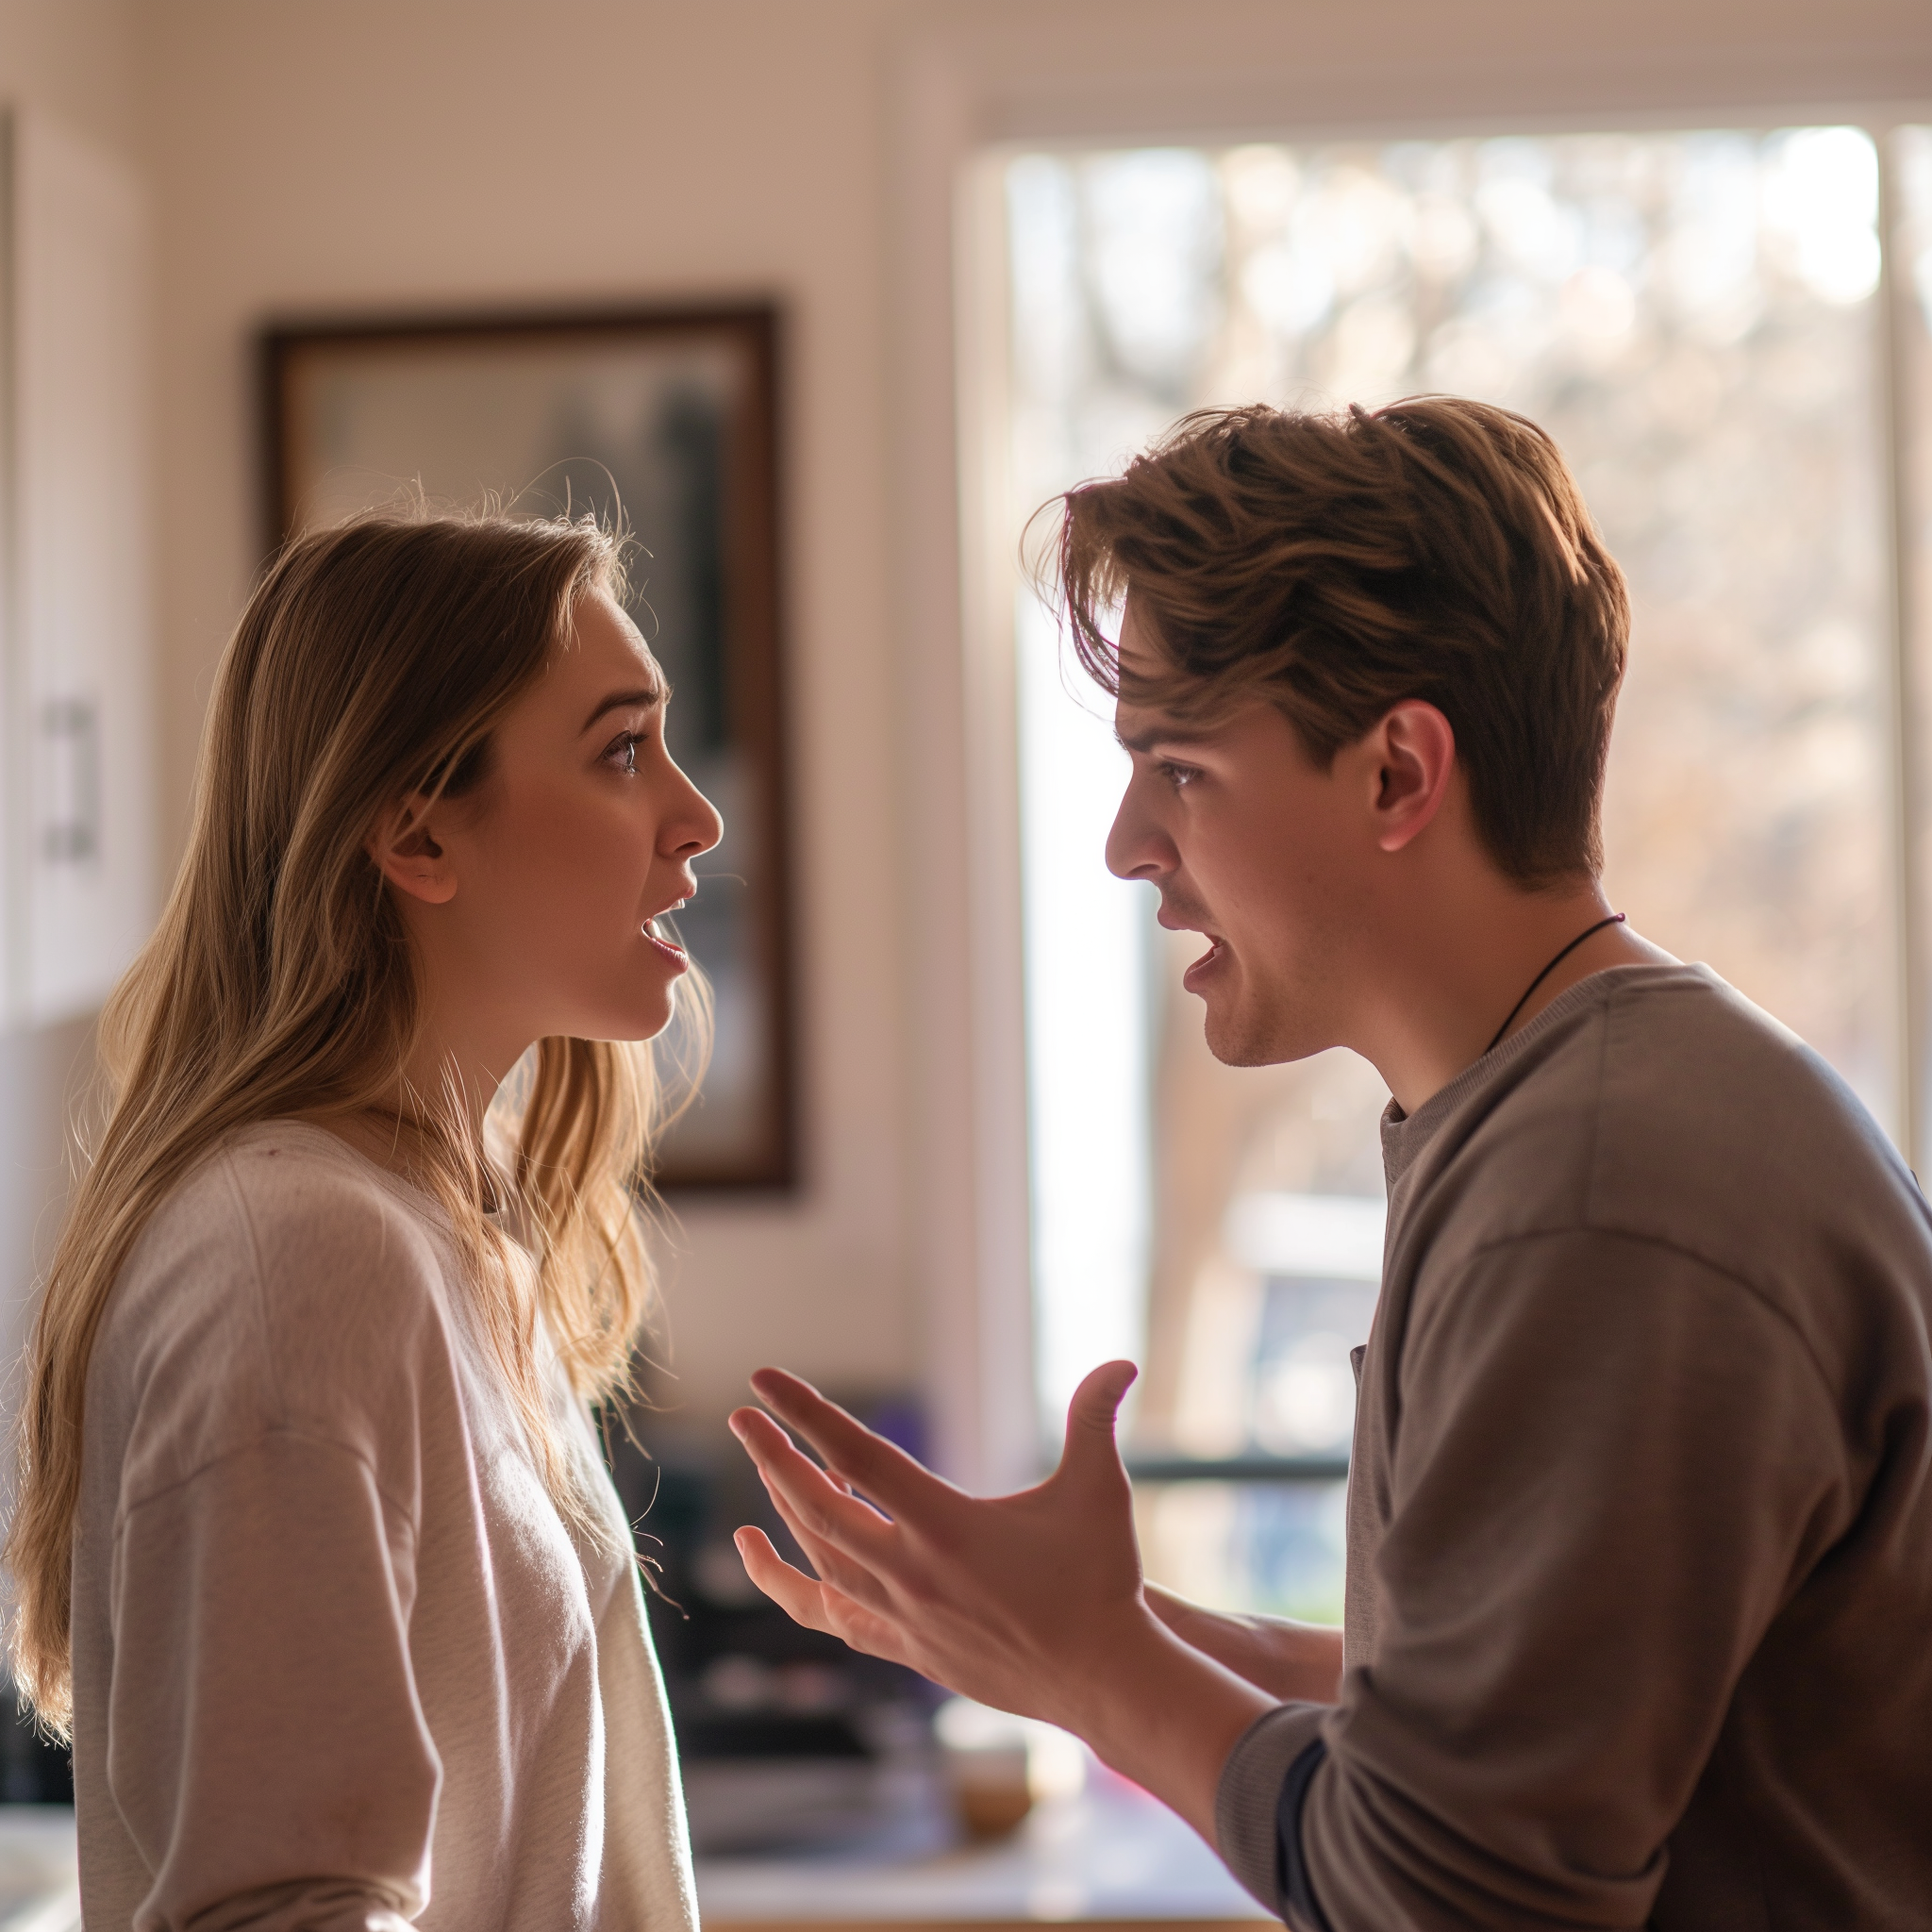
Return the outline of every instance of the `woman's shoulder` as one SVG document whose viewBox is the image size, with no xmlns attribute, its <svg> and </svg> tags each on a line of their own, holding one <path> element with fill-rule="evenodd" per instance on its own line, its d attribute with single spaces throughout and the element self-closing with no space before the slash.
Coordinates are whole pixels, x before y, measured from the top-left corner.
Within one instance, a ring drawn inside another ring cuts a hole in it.
<svg viewBox="0 0 1932 1932">
<path fill-rule="evenodd" d="M 227 1134 L 185 1186 L 217 1184 L 224 1176 L 232 1198 L 258 1236 L 275 1242 L 294 1237 L 306 1247 L 320 1238 L 356 1243 L 374 1240 L 383 1246 L 398 1229 L 431 1245 L 448 1224 L 443 1210 L 424 1192 L 382 1168 L 337 1134 L 305 1120 L 288 1118 L 258 1123 Z"/>
<path fill-rule="evenodd" d="M 332 1133 L 307 1122 L 290 1119 L 255 1124 L 224 1136 L 158 1203 L 128 1258 L 126 1276 L 171 1275 L 170 1300 L 211 1293 L 225 1301 L 252 1288 L 296 1314 L 319 1295 L 326 1307 L 342 1312 L 363 1299 L 385 1310 L 408 1301 L 408 1289 L 438 1287 L 447 1269 L 447 1221 L 429 1197 L 382 1170 Z"/>
<path fill-rule="evenodd" d="M 412 1435 L 423 1376 L 448 1355 L 450 1249 L 435 1206 L 322 1128 L 296 1120 L 257 1123 L 225 1137 L 162 1198 L 132 1249 L 111 1298 L 90 1373 L 90 1406 L 102 1405 L 104 1426 L 125 1434 L 123 1454 L 152 1467 L 129 1472 L 138 1491 L 164 1484 L 273 1429 L 314 1432 L 375 1457 L 403 1446 L 385 1438 Z"/>
</svg>

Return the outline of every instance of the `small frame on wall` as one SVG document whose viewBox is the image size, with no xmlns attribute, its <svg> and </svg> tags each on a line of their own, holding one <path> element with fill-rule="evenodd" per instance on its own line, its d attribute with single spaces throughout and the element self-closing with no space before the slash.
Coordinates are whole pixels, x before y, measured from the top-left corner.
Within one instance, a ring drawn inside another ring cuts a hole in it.
<svg viewBox="0 0 1932 1932">
<path fill-rule="evenodd" d="M 724 841 L 696 863 L 701 887 L 677 924 L 716 992 L 716 1045 L 700 1097 L 664 1137 L 656 1179 L 665 1190 L 790 1187 L 796 1179 L 794 1050 L 779 625 L 775 438 L 776 313 L 767 306 L 575 314 L 340 321 L 270 327 L 260 338 L 266 527 L 269 543 L 421 490 L 432 502 L 469 505 L 492 492 L 516 514 L 621 510 L 643 549 L 631 557 L 631 612 L 674 685 L 673 754 L 723 811 Z M 675 1021 L 663 1058 L 680 1057 Z"/>
</svg>

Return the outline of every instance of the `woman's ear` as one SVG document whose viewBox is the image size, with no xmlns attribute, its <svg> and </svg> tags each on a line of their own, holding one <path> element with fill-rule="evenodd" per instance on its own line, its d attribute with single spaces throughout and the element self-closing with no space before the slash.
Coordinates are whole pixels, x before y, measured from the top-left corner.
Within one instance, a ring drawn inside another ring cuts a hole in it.
<svg viewBox="0 0 1932 1932">
<path fill-rule="evenodd" d="M 1391 854 L 1405 848 L 1434 820 L 1447 793 L 1456 764 L 1455 734 L 1449 721 L 1437 707 L 1420 700 L 1406 700 L 1391 708 L 1371 733 L 1375 790 L 1372 808 L 1376 824 L 1376 843 Z"/>
<path fill-rule="evenodd" d="M 365 842 L 365 849 L 383 875 L 394 887 L 421 902 L 433 905 L 445 904 L 456 895 L 458 883 L 453 864 L 430 826 L 427 803 L 418 795 L 398 801 L 382 814 Z"/>
</svg>

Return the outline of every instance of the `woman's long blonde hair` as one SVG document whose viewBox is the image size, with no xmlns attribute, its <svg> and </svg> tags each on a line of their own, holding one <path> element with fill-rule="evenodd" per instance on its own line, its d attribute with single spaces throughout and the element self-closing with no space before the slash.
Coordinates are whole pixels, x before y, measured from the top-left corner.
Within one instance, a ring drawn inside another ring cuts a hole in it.
<svg viewBox="0 0 1932 1932">
<path fill-rule="evenodd" d="M 534 1297 L 485 1215 L 491 1185 L 455 1093 L 408 1096 L 400 1082 L 420 1022 L 417 987 L 403 923 L 363 843 L 382 808 L 412 791 L 460 793 L 488 779 L 491 731 L 567 636 L 578 598 L 621 584 L 619 541 L 592 522 L 377 512 L 292 541 L 267 571 L 226 649 L 213 695 L 186 857 L 158 927 L 107 1005 L 100 1026 L 107 1115 L 56 1251 L 26 1362 L 15 1509 L 5 1552 L 17 1594 L 9 1648 L 15 1680 L 52 1732 L 70 1726 L 72 1565 L 89 1360 L 110 1292 L 134 1243 L 161 1201 L 229 1130 L 279 1116 L 393 1112 L 409 1173 L 449 1210 L 495 1352 L 560 1508 L 596 1533 L 545 1402 L 539 1318 L 580 1396 L 594 1400 L 623 1389 L 653 1285 L 635 1190 L 650 1141 L 658 1097 L 649 1047 L 554 1038 L 539 1041 L 514 1094 L 516 1202 L 538 1258 Z"/>
</svg>

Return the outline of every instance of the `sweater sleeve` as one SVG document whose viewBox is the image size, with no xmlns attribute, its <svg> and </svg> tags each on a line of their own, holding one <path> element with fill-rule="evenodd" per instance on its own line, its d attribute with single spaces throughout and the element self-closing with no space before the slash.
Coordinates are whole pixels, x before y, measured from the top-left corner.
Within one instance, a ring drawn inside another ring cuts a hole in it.
<svg viewBox="0 0 1932 1932">
<path fill-rule="evenodd" d="M 1375 1585 L 1381 1607 L 1374 1658 L 1349 1674 L 1294 1819 L 1316 1922 L 1334 1931 L 1639 1927 L 1645 1923 L 1666 1867 L 1667 1842 L 1716 1746 L 1739 1678 L 1779 1605 L 1848 1520 L 1850 1484 L 1834 1407 L 1813 1360 L 1781 1316 L 1743 1284 L 1660 1243 L 1587 1232 L 1516 1240 L 1479 1255 L 1445 1291 L 1415 1303 L 1400 1347 L 1399 1418 Z"/>
<path fill-rule="evenodd" d="M 112 1586 L 114 1645 L 107 1779 L 154 1882 L 134 1921 L 136 1932 L 400 1932 L 426 1903 L 440 1765 L 415 1693 L 407 1636 L 413 1584 L 413 1530 L 354 1451 L 287 1428 L 269 1432 L 129 1511 L 117 1532 Z"/>
<path fill-rule="evenodd" d="M 1216 1833 L 1219 1851 L 1231 1873 L 1257 1901 L 1294 1923 L 1291 1912 L 1307 1897 L 1307 1882 L 1300 1840 L 1299 1811 L 1308 1777 L 1326 1753 L 1320 1731 L 1329 1707 L 1291 1702 L 1258 1718 L 1238 1741 L 1224 1765 L 1217 1790 Z"/>
</svg>

